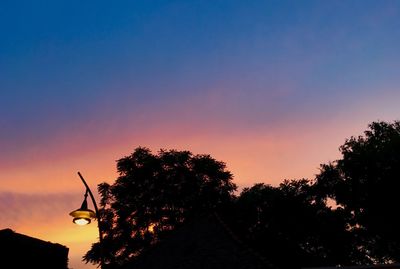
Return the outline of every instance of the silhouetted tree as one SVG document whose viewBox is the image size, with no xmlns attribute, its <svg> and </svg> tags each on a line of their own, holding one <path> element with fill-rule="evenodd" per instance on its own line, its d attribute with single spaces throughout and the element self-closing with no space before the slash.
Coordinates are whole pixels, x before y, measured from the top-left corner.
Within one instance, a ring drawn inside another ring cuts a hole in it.
<svg viewBox="0 0 400 269">
<path fill-rule="evenodd" d="M 347 264 L 352 263 L 357 251 L 352 244 L 352 236 L 346 229 L 346 213 L 342 210 L 332 210 L 323 203 L 319 203 L 315 196 L 313 185 L 307 179 L 285 181 L 277 187 L 258 183 L 251 188 L 244 189 L 237 201 L 238 211 L 236 229 L 246 240 L 249 245 L 264 255 L 279 268 L 297 268 L 313 266 Z"/>
<path fill-rule="evenodd" d="M 400 123 L 373 122 L 363 136 L 350 137 L 340 149 L 343 158 L 334 162 L 321 165 L 321 170 L 313 182 L 305 179 L 286 181 L 276 187 L 259 183 L 243 190 L 239 197 L 232 196 L 236 187 L 232 182 L 232 175 L 226 169 L 224 163 L 215 160 L 208 155 L 194 155 L 187 151 L 161 151 L 155 155 L 145 148 L 138 148 L 129 156 L 118 160 L 117 168 L 120 175 L 114 184 L 100 183 L 102 228 L 105 232 L 104 242 L 107 265 L 120 265 L 141 254 L 186 220 L 202 212 L 209 212 L 219 208 L 224 208 L 224 219 L 229 222 L 234 231 L 252 247 L 264 255 L 279 268 L 296 268 L 314 266 L 327 266 L 400 261 L 400 231 L 396 215 L 400 208 L 397 196 L 400 189 Z M 99 244 L 95 243 L 83 259 L 95 263 L 99 262 Z"/>
<path fill-rule="evenodd" d="M 118 178 L 112 185 L 105 183 L 100 184 L 98 188 L 101 196 L 101 220 L 103 224 L 105 256 L 106 263 L 110 265 L 120 265 L 137 256 L 161 239 L 164 235 L 194 215 L 214 210 L 219 206 L 232 200 L 233 191 L 237 188 L 232 182 L 232 175 L 226 168 L 223 162 L 217 161 L 208 155 L 194 155 L 188 151 L 162 150 L 156 155 L 146 148 L 139 147 L 132 154 L 117 161 Z M 100 255 L 99 243 L 95 243 L 83 258 L 88 262 L 99 263 Z"/>
<path fill-rule="evenodd" d="M 381 262 L 400 261 L 400 232 L 397 214 L 400 210 L 399 194 L 400 190 L 400 122 L 396 121 L 392 123 L 380 122 L 374 122 L 369 125 L 369 129 L 365 131 L 363 136 L 351 137 L 340 148 L 342 159 L 321 166 L 321 171 L 317 178 L 315 185 L 321 199 L 332 198 L 351 217 L 348 222 L 349 228 L 356 237 L 358 246 L 370 263 Z"/>
</svg>

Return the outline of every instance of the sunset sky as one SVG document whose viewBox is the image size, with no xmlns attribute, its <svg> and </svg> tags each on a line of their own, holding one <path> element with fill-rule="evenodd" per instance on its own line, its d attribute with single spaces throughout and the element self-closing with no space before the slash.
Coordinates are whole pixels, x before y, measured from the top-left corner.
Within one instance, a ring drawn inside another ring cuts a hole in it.
<svg viewBox="0 0 400 269">
<path fill-rule="evenodd" d="M 93 268 L 79 261 L 97 238 L 96 223 L 83 227 L 74 226 L 68 213 L 81 205 L 84 187 L 76 173 L 80 170 L 94 191 L 97 184 L 104 181 L 112 183 L 117 178 L 115 161 L 131 153 L 139 145 L 153 150 L 168 149 L 189 150 L 196 154 L 206 153 L 226 163 L 240 189 L 260 181 L 275 185 L 284 179 L 314 177 L 320 164 L 340 158 L 338 148 L 349 136 L 362 134 L 370 122 L 377 120 L 393 121 L 400 119 L 400 1 L 281 1 L 205 0 L 53 1 L 31 1 L 3 0 L 0 4 L 0 228 L 7 228 L 48 241 L 64 244 L 70 248 L 70 267 L 76 269 Z"/>
</svg>

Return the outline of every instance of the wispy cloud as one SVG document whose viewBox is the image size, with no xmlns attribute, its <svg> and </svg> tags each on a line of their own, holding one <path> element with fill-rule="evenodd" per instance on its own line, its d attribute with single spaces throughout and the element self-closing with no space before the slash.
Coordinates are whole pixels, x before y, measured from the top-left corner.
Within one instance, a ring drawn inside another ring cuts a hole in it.
<svg viewBox="0 0 400 269">
<path fill-rule="evenodd" d="M 10 227 L 18 230 L 19 229 L 26 226 L 39 226 L 43 224 L 50 225 L 56 223 L 66 215 L 71 211 L 78 207 L 82 199 L 82 194 L 64 194 L 60 193 L 46 194 L 27 194 L 7 192 L 0 192 L 0 218 L 0 223 L 2 227 Z"/>
</svg>

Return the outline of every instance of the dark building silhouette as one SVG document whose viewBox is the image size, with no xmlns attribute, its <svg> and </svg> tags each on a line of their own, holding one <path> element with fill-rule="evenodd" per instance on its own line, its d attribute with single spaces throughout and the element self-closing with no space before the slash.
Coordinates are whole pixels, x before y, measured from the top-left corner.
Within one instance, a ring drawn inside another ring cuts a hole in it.
<svg viewBox="0 0 400 269">
<path fill-rule="evenodd" d="M 68 269 L 68 248 L 59 244 L 55 244 L 14 232 L 10 229 L 5 229 L 0 231 L 0 268 L 5 269 L 10 268 L 17 269 L 22 268 L 26 269 L 30 268 L 53 269 Z"/>
<path fill-rule="evenodd" d="M 256 253 L 251 250 L 232 234 L 230 230 L 216 214 L 211 216 L 200 218 L 188 223 L 174 231 L 170 235 L 147 252 L 142 254 L 139 258 L 131 263 L 121 268 L 124 269 L 157 269 L 161 268 L 166 269 L 219 269 L 223 268 L 236 269 L 274 269 L 276 268 Z"/>
</svg>

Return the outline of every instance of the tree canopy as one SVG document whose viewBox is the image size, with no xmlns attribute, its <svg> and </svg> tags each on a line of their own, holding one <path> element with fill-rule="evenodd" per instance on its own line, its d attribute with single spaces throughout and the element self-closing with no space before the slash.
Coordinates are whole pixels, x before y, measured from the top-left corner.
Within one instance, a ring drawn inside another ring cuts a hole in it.
<svg viewBox="0 0 400 269">
<path fill-rule="evenodd" d="M 108 265 L 121 265 L 138 255 L 160 240 L 165 234 L 174 229 L 186 220 L 197 214 L 214 210 L 232 199 L 236 187 L 232 180 L 232 175 L 227 169 L 223 162 L 217 161 L 208 155 L 193 155 L 190 151 L 161 150 L 155 155 L 148 148 L 138 147 L 132 154 L 117 161 L 117 168 L 119 175 L 114 184 L 103 183 L 99 185 L 98 189 L 101 196 L 100 208 L 102 228 L 104 235 L 103 245 L 105 256 L 105 260 Z M 100 245 L 96 242 L 84 257 L 85 261 L 98 263 L 100 259 Z"/>
<path fill-rule="evenodd" d="M 398 262 L 400 261 L 400 236 L 399 223 L 395 214 L 400 210 L 398 195 L 400 188 L 400 122 L 393 123 L 379 122 L 372 122 L 363 135 L 347 139 L 340 149 L 342 156 L 339 160 L 326 164 L 322 164 L 320 172 L 313 181 L 304 179 L 285 181 L 276 187 L 264 184 L 257 184 L 250 188 L 245 188 L 238 198 L 234 209 L 226 215 L 232 215 L 231 224 L 247 243 L 265 256 L 279 268 L 292 268 Z"/>
<path fill-rule="evenodd" d="M 333 210 L 322 203 L 318 203 L 311 182 L 305 179 L 285 181 L 276 187 L 263 184 L 257 184 L 250 188 L 244 189 L 237 201 L 236 218 L 239 222 L 236 226 L 236 231 L 248 244 L 266 257 L 279 268 L 290 268 L 313 267 L 324 265 L 351 264 L 357 250 L 352 243 L 352 234 L 346 230 L 346 213 L 341 210 Z"/>
<path fill-rule="evenodd" d="M 140 255 L 185 221 L 199 214 L 223 208 L 221 215 L 230 226 L 249 246 L 265 256 L 280 269 L 293 268 L 396 262 L 400 262 L 400 230 L 395 213 L 399 211 L 398 193 L 400 189 L 400 122 L 372 122 L 362 136 L 348 138 L 340 148 L 341 158 L 333 162 L 321 165 L 319 174 L 313 179 L 286 180 L 276 187 L 265 184 L 256 184 L 252 187 L 244 189 L 238 197 L 233 194 L 236 189 L 230 173 L 223 162 L 217 161 L 208 155 L 193 155 L 190 151 L 161 150 L 155 155 L 149 149 L 139 147 L 132 154 L 117 161 L 119 176 L 113 184 L 101 183 L 98 189 L 101 196 L 101 221 L 104 234 L 105 261 L 110 265 L 120 265 Z M 85 261 L 99 262 L 100 252 L 99 243 L 95 243 L 84 257 Z"/>
<path fill-rule="evenodd" d="M 316 178 L 316 187 L 322 199 L 331 198 L 351 216 L 348 224 L 353 233 L 357 236 L 357 244 L 363 251 L 369 262 L 381 262 L 400 261 L 400 236 L 399 223 L 396 213 L 400 211 L 399 195 L 400 187 L 400 122 L 396 121 L 392 123 L 382 122 L 374 122 L 369 125 L 369 129 L 365 131 L 363 136 L 351 137 L 340 148 L 342 158 L 332 163 L 322 165 L 320 174 Z"/>
</svg>

